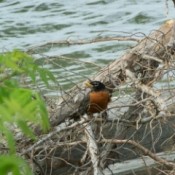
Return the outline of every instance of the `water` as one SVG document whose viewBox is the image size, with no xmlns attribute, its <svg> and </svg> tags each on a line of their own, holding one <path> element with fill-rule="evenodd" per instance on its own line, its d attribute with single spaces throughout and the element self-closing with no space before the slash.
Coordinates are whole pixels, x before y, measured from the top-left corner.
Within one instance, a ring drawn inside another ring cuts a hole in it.
<svg viewBox="0 0 175 175">
<path fill-rule="evenodd" d="M 77 82 L 84 80 L 92 75 L 102 67 L 121 56 L 126 50 L 135 44 L 135 42 L 120 42 L 116 41 L 89 43 L 90 44 L 74 44 L 70 45 L 62 44 L 50 44 L 46 45 L 41 48 L 37 47 L 38 46 L 48 42 L 52 42 L 64 40 L 72 40 L 76 41 L 93 39 L 106 36 L 111 37 L 129 35 L 139 32 L 147 34 L 152 30 L 157 28 L 165 21 L 174 17 L 175 11 L 172 1 L 168 1 L 168 10 L 166 5 L 166 1 L 158 0 L 145 0 L 141 1 L 135 0 L 81 0 L 72 1 L 68 0 L 32 0 L 28 1 L 20 0 L 0 0 L 0 35 L 1 41 L 0 50 L 1 52 L 18 48 L 26 51 L 29 49 L 33 48 L 32 52 L 38 59 L 39 64 L 50 69 L 54 73 L 58 80 L 58 83 L 65 89 L 69 88 Z M 55 94 L 55 90 L 46 89 L 43 84 L 40 84 L 40 88 L 50 95 Z M 53 59 L 48 59 L 48 56 L 53 56 Z"/>
</svg>

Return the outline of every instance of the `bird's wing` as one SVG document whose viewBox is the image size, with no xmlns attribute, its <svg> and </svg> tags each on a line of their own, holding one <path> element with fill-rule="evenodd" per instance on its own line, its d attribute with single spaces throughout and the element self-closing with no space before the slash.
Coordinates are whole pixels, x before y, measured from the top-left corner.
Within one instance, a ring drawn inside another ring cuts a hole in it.
<svg viewBox="0 0 175 175">
<path fill-rule="evenodd" d="M 77 91 L 76 95 L 70 93 L 65 96 L 64 94 L 64 99 L 61 100 L 61 102 L 57 102 L 56 104 L 52 105 L 51 110 L 49 110 L 51 124 L 52 126 L 56 126 L 63 122 L 67 119 L 77 117 L 82 115 L 87 111 L 89 104 L 89 95 L 90 89 L 86 89 L 88 88 Z"/>
</svg>

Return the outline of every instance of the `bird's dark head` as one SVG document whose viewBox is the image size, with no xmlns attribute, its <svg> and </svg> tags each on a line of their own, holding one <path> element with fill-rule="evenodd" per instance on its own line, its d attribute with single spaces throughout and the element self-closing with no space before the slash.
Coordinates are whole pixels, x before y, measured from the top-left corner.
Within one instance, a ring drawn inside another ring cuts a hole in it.
<svg viewBox="0 0 175 175">
<path fill-rule="evenodd" d="M 102 82 L 98 81 L 93 81 L 89 80 L 89 81 L 85 83 L 85 86 L 91 88 L 93 92 L 94 91 L 100 91 L 105 90 L 105 86 Z"/>
</svg>

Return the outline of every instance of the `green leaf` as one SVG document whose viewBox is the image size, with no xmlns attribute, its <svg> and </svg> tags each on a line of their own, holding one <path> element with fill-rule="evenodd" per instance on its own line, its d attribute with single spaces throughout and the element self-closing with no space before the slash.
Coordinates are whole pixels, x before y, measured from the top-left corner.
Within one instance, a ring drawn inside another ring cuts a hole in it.
<svg viewBox="0 0 175 175">
<path fill-rule="evenodd" d="M 38 72 L 41 79 L 46 85 L 47 87 L 49 85 L 47 75 L 45 70 L 43 69 L 39 69 Z"/>
<path fill-rule="evenodd" d="M 34 134 L 28 123 L 33 123 L 40 126 L 44 130 L 42 131 L 47 131 L 49 128 L 49 123 L 48 114 L 45 103 L 38 93 L 30 89 L 24 88 L 20 85 L 19 80 L 24 79 L 24 77 L 31 79 L 34 86 L 39 81 L 37 80 L 44 82 L 45 85 L 48 86 L 50 81 L 56 81 L 56 80 L 52 73 L 46 69 L 36 64 L 34 59 L 29 55 L 19 50 L 13 50 L 15 51 L 5 53 L 0 55 L 0 133 L 3 133 L 5 140 L 6 138 L 7 145 L 9 149 L 9 155 L 0 156 L 0 175 L 6 175 L 9 173 L 15 175 L 30 175 L 32 174 L 29 168 L 23 160 L 16 156 L 16 148 L 14 136 L 15 133 L 12 132 L 12 128 L 9 128 L 13 125 L 21 130 L 23 134 L 24 134 L 32 139 L 36 139 Z"/>
<path fill-rule="evenodd" d="M 0 158 L 0 174 L 3 175 L 8 175 L 6 174 L 12 173 L 12 175 L 32 175 L 32 173 L 30 169 L 27 165 L 24 160 L 14 155 L 1 155 Z"/>
<path fill-rule="evenodd" d="M 15 154 L 16 151 L 15 142 L 13 135 L 9 129 L 5 127 L 4 128 L 3 132 L 6 138 L 9 150 L 10 155 L 11 154 Z"/>
<path fill-rule="evenodd" d="M 7 121 L 12 123 L 16 121 L 18 125 L 19 124 L 21 123 L 17 121 L 22 121 L 28 122 L 26 121 L 32 122 L 36 124 L 40 124 L 43 129 L 43 130 L 47 130 L 49 127 L 49 123 L 47 110 L 45 105 L 42 99 L 39 95 L 39 94 L 28 89 L 20 88 L 12 88 L 0 87 L 0 104 L 1 102 L 0 109 L 0 119 L 2 119 L 2 121 Z M 24 127 L 20 129 L 24 130 Z M 19 127 L 23 126 L 25 125 L 21 125 Z"/>
<path fill-rule="evenodd" d="M 46 69 L 45 70 L 46 74 L 48 78 L 48 80 L 53 80 L 51 81 L 56 82 L 56 79 L 52 73 Z"/>
<path fill-rule="evenodd" d="M 36 64 L 34 59 L 29 55 L 19 50 L 14 50 L 13 52 L 9 52 L 2 54 L 0 54 L 0 72 L 4 73 L 6 74 L 2 76 L 5 77 L 15 77 L 17 74 L 19 78 L 21 75 L 26 75 L 26 76 L 31 78 L 32 82 L 35 84 L 37 79 L 40 78 L 41 82 L 42 80 L 46 86 L 49 86 L 49 81 L 53 81 L 55 82 L 56 80 L 54 76 L 51 72 L 44 68 L 42 68 L 38 65 Z M 8 75 L 7 73 L 8 71 Z"/>
<path fill-rule="evenodd" d="M 43 129 L 43 131 L 47 131 L 50 127 L 48 115 L 47 109 L 45 104 L 42 98 L 36 93 L 35 96 L 34 95 L 36 101 L 38 105 L 38 110 L 39 116 L 41 123 L 41 125 Z"/>
<path fill-rule="evenodd" d="M 17 124 L 25 135 L 29 137 L 34 140 L 36 139 L 36 137 L 33 132 L 30 128 L 26 123 L 25 121 L 19 120 L 18 119 Z"/>
</svg>

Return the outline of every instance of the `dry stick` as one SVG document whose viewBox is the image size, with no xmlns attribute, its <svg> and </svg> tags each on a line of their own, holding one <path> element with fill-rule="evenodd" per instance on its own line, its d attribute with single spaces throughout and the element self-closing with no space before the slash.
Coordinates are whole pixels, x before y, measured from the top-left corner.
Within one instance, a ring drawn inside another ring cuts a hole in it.
<svg viewBox="0 0 175 175">
<path fill-rule="evenodd" d="M 121 123 L 125 123 L 131 125 L 137 124 L 135 123 L 138 122 L 138 124 L 144 124 L 149 122 L 153 120 L 153 119 L 156 120 L 163 119 L 164 117 L 168 118 L 173 117 L 175 117 L 175 114 L 168 114 L 164 115 L 160 114 L 162 115 L 158 115 L 153 118 L 152 116 L 140 119 L 139 121 L 133 121 L 119 118 L 115 119 L 108 119 L 104 122 L 115 122 L 119 123 L 117 122 Z M 96 121 L 101 121 L 101 119 L 97 119 L 94 121 L 98 120 Z"/>
<path fill-rule="evenodd" d="M 133 72 L 128 69 L 126 69 L 126 76 L 130 78 L 135 85 L 135 87 L 141 90 L 141 91 L 150 95 L 153 97 L 154 97 L 154 101 L 157 105 L 157 107 L 158 105 L 160 112 L 161 110 L 160 115 L 165 115 L 167 110 L 167 108 L 163 101 L 159 96 L 159 95 L 158 91 L 156 91 L 152 88 L 141 83 L 140 82 L 135 76 Z"/>
<path fill-rule="evenodd" d="M 131 41 L 140 42 L 140 39 L 139 38 L 129 37 L 102 37 L 104 38 L 100 37 L 102 38 L 90 39 L 71 40 L 72 39 L 63 40 L 48 42 L 41 45 L 36 46 L 31 48 L 26 52 L 28 52 L 32 50 L 37 48 L 42 47 L 49 45 L 58 44 L 76 45 L 88 44 L 100 42 L 116 41 Z"/>
<path fill-rule="evenodd" d="M 148 54 L 144 54 L 140 56 L 142 57 L 140 58 L 147 60 L 151 60 L 156 61 L 160 63 L 164 63 L 162 62 L 164 61 L 154 56 L 146 55 Z"/>
<path fill-rule="evenodd" d="M 34 148 L 38 146 L 44 142 L 49 139 L 56 134 L 62 131 L 66 130 L 71 129 L 79 125 L 81 125 L 87 121 L 84 119 L 79 120 L 81 121 L 76 122 L 69 126 L 59 127 L 61 126 L 56 127 L 56 129 L 52 132 L 50 132 L 50 133 L 46 135 L 38 141 L 35 143 L 30 147 L 26 150 L 25 150 L 20 154 L 21 156 L 27 154 L 25 153 L 31 152 Z"/>
<path fill-rule="evenodd" d="M 161 164 L 166 165 L 166 166 L 171 168 L 175 168 L 175 163 L 167 161 L 167 160 L 161 158 L 155 154 L 151 152 L 151 151 L 140 144 L 132 140 L 125 140 L 109 139 L 105 139 L 101 140 L 102 143 L 106 142 L 105 143 L 122 144 L 131 144 L 133 145 L 142 151 L 143 153 L 151 158 L 157 162 Z"/>
<path fill-rule="evenodd" d="M 46 148 L 44 149 L 47 149 L 52 147 L 52 145 L 48 145 L 40 146 L 39 145 L 48 139 L 55 134 L 57 134 L 62 131 L 65 130 L 72 129 L 72 127 L 76 127 L 77 125 L 77 121 L 75 126 L 72 126 L 72 125 L 67 128 L 63 128 L 62 130 L 57 130 L 57 132 L 52 132 L 52 135 L 50 135 L 46 137 L 46 136 L 38 142 L 34 144 L 36 144 L 35 148 L 35 152 L 36 151 Z M 135 125 L 137 121 L 133 121 L 119 118 L 115 119 L 105 119 L 105 120 L 101 118 L 98 118 L 93 121 L 95 122 L 99 122 L 100 120 L 100 122 L 104 121 L 106 122 L 110 122 L 115 123 L 113 122 L 125 123 L 129 125 Z M 71 146 L 73 146 L 81 144 L 87 144 L 87 142 L 85 141 L 80 141 L 68 142 L 60 143 L 58 140 L 54 145 L 54 147 Z M 153 118 L 151 115 L 150 117 L 144 118 L 139 120 L 138 123 L 139 124 L 144 124 L 149 122 L 153 120 Z M 168 114 L 170 115 L 163 116 L 159 116 L 159 115 L 154 118 L 154 120 L 158 120 L 163 118 L 166 117 L 175 117 L 175 114 Z M 26 150 L 26 151 L 22 153 L 22 155 L 27 154 L 27 152 L 33 151 L 31 150 Z M 78 125 L 82 123 L 84 122 L 79 122 Z M 90 121 L 92 121 L 87 119 L 88 123 Z M 85 127 L 87 124 L 84 123 Z M 32 149 L 30 148 L 32 147 L 28 148 L 28 149 Z"/>
<path fill-rule="evenodd" d="M 99 166 L 99 153 L 97 143 L 95 139 L 95 136 L 92 130 L 92 128 L 90 124 L 87 125 L 86 123 L 82 124 L 84 125 L 84 131 L 86 135 L 87 139 L 87 145 L 90 155 L 93 168 L 93 175 L 95 175 L 102 174 L 102 173 Z M 86 114 L 82 117 L 88 119 L 88 115 Z"/>
<path fill-rule="evenodd" d="M 130 125 L 135 125 L 137 121 L 133 121 L 119 118 L 115 119 L 104 119 L 106 120 L 99 118 L 98 118 L 93 121 L 95 122 L 104 122 L 102 121 L 114 123 L 115 122 L 120 123 L 124 123 Z M 71 146 L 73 146 L 81 144 L 87 144 L 87 142 L 85 141 L 81 141 L 67 142 L 61 143 L 58 140 L 54 145 L 54 147 Z M 35 152 L 36 151 L 43 149 L 47 149 L 53 147 L 53 145 L 50 145 L 38 146 L 45 141 L 50 138 L 50 136 L 46 137 L 46 136 L 42 139 L 39 141 L 41 142 L 34 143 L 36 144 L 35 148 Z M 138 123 L 139 124 L 144 124 L 149 122 L 153 120 L 153 117 L 151 115 L 150 117 L 144 118 L 139 120 Z M 154 119 L 154 120 L 158 120 L 163 118 L 166 117 L 175 117 L 175 114 L 169 114 L 171 115 L 161 116 L 156 116 Z M 65 129 L 65 130 L 68 129 L 72 129 L 72 127 L 70 128 L 65 128 L 62 130 L 56 132 L 52 132 L 52 137 L 55 134 L 57 134 Z M 26 153 L 31 151 L 33 150 L 28 150 L 24 152 L 23 151 L 22 155 L 26 154 Z M 80 121 L 78 125 L 82 123 Z M 87 120 L 88 122 L 92 120 Z M 32 149 L 30 148 L 32 147 L 28 148 L 28 149 Z M 75 127 L 77 126 L 76 124 Z M 42 140 L 42 142 L 41 141 Z"/>
<path fill-rule="evenodd" d="M 53 143 L 45 145 L 43 145 L 35 147 L 35 152 L 37 152 L 49 149 L 61 147 L 66 147 L 64 146 L 69 147 L 76 146 L 82 144 L 86 144 L 86 142 L 85 141 L 81 141 L 69 142 L 61 142 L 60 144 L 58 140 L 55 144 L 54 142 L 54 146 Z"/>
</svg>

